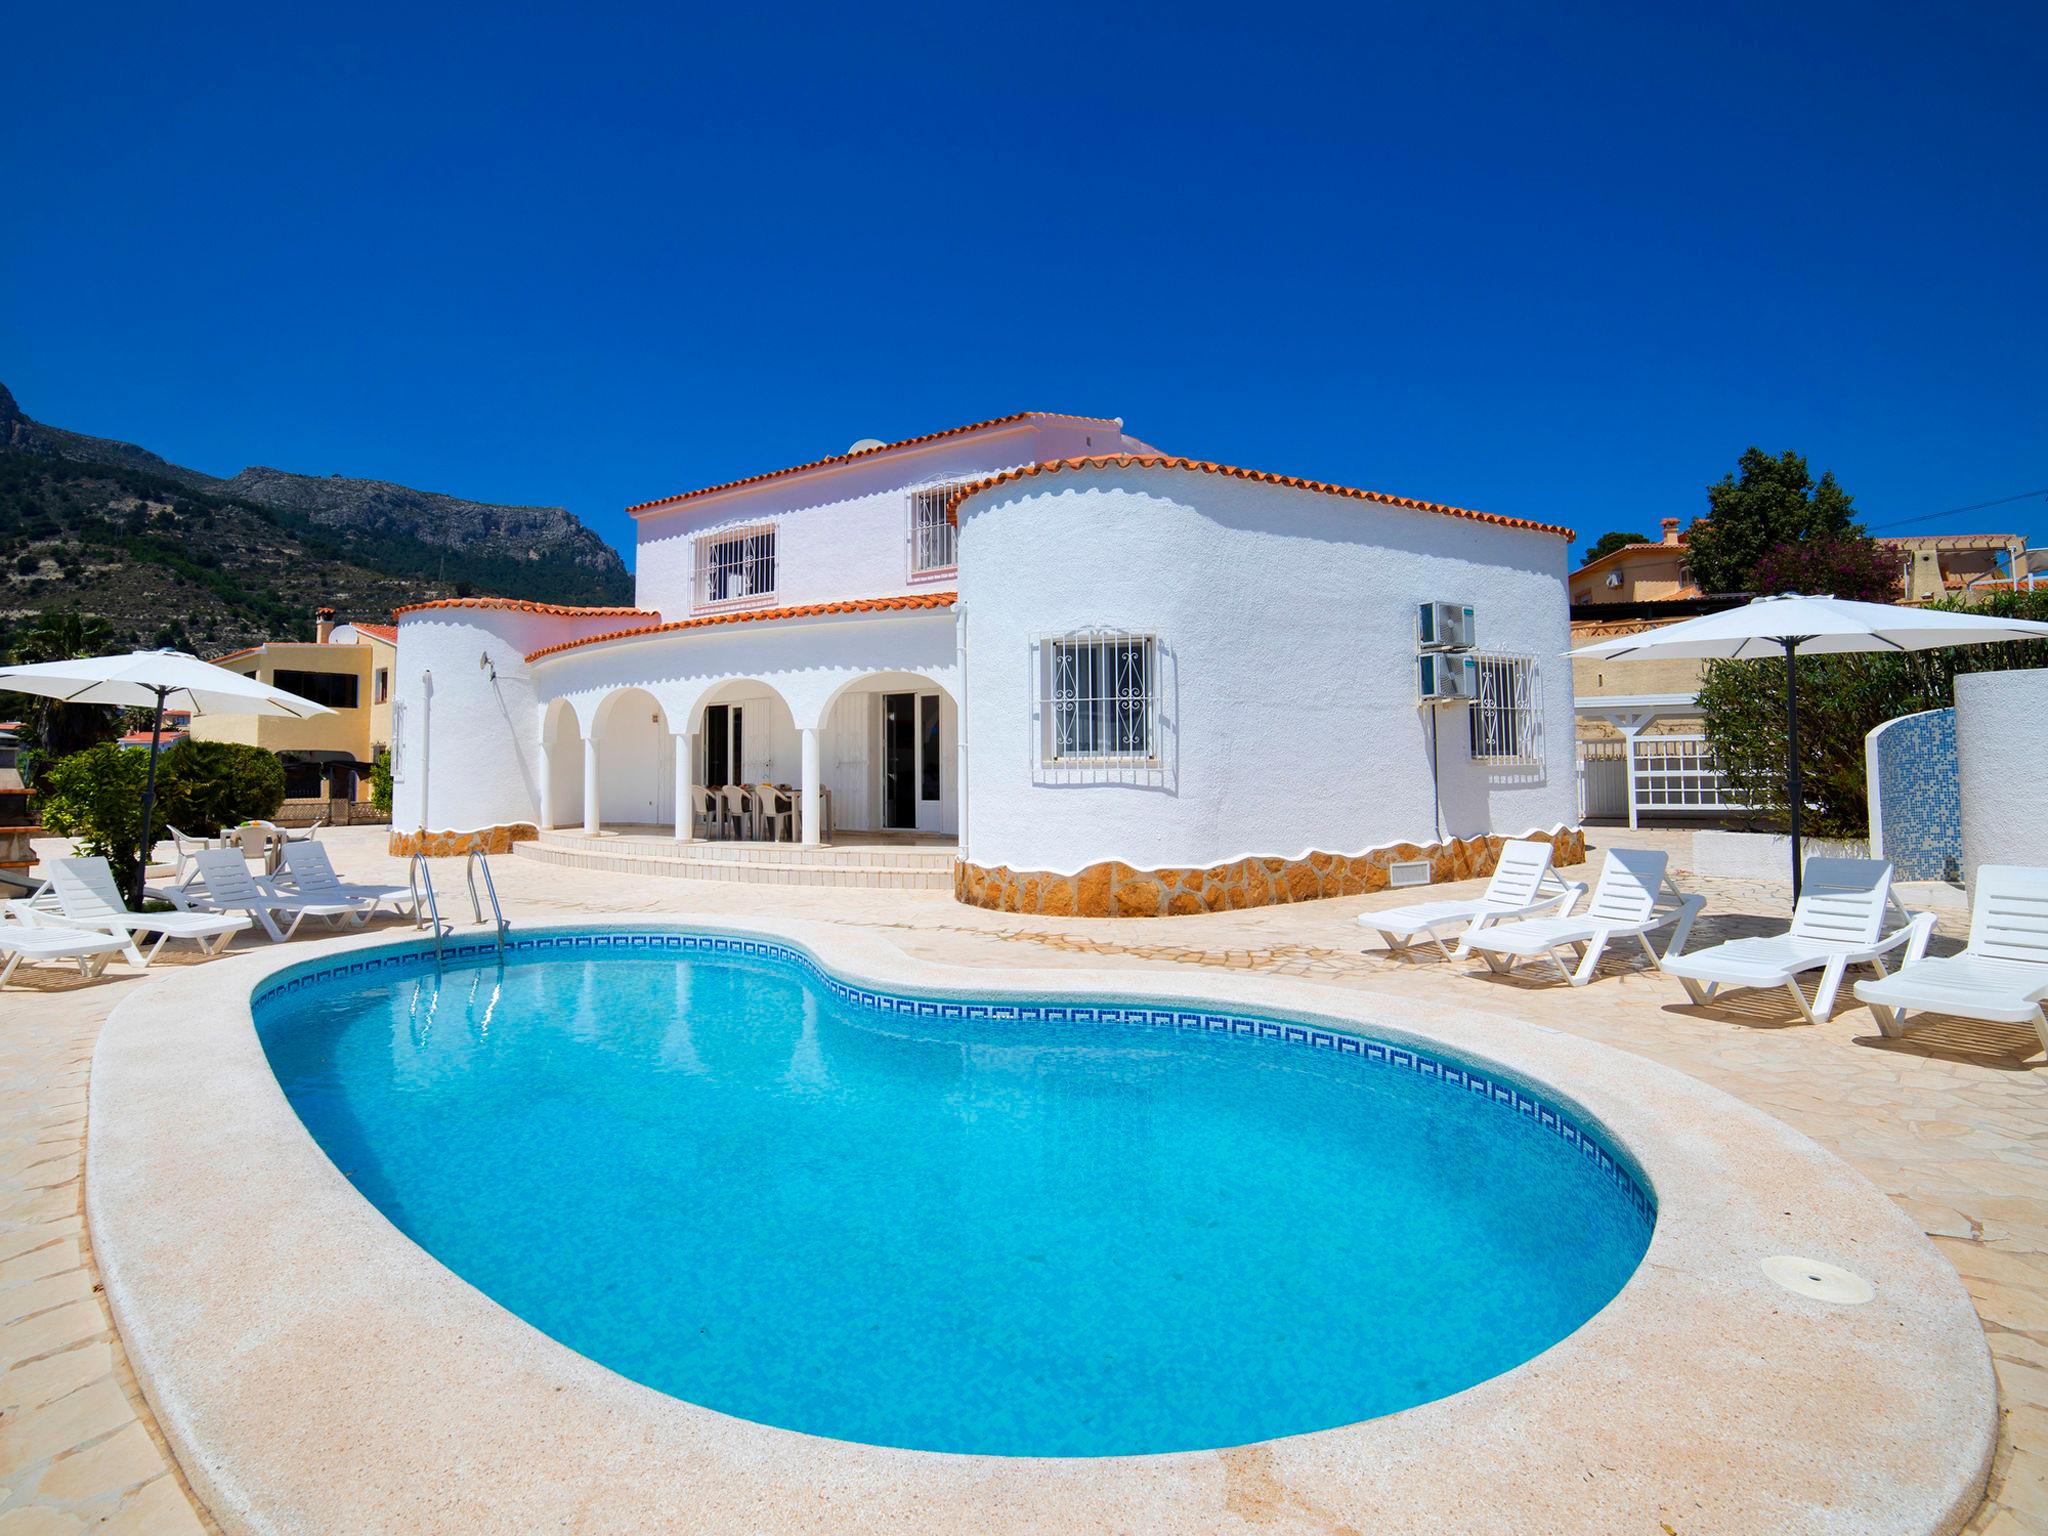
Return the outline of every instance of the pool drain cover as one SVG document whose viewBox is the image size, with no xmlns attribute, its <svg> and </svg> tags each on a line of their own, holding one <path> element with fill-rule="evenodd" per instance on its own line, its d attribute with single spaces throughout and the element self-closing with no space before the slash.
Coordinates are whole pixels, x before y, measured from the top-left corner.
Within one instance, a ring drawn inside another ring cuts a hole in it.
<svg viewBox="0 0 2048 1536">
<path fill-rule="evenodd" d="M 1845 1269 L 1820 1261 L 1794 1256 L 1776 1256 L 1763 1260 L 1761 1266 L 1768 1277 L 1787 1290 L 1807 1298 L 1840 1305 L 1859 1305 L 1874 1300 L 1875 1287 L 1867 1280 Z"/>
</svg>

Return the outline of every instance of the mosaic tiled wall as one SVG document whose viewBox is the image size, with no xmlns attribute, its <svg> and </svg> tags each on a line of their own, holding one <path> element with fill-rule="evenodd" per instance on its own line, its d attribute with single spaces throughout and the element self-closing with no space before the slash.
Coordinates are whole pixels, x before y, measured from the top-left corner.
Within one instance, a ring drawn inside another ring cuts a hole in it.
<svg viewBox="0 0 2048 1536">
<path fill-rule="evenodd" d="M 1960 878 L 1962 854 L 1961 798 L 1956 747 L 1955 711 L 1947 707 L 1890 721 L 1875 734 L 1868 767 L 1873 777 L 1869 788 L 1874 828 L 1883 846 L 1875 852 L 1893 862 L 1897 880 L 1951 880 Z"/>
<path fill-rule="evenodd" d="M 537 839 L 538 831 L 533 824 L 521 823 L 464 831 L 427 832 L 423 830 L 408 832 L 394 830 L 389 838 L 388 851 L 394 857 L 408 857 L 417 852 L 433 857 L 457 857 L 477 850 L 491 856 L 509 853 L 513 844 Z"/>
<path fill-rule="evenodd" d="M 1433 884 L 1490 875 L 1506 838 L 1481 836 L 1425 845 L 1405 843 L 1356 855 L 1312 853 L 1300 859 L 1250 858 L 1204 868 L 1142 870 L 1114 862 L 1092 865 L 1073 875 L 985 868 L 962 860 L 956 865 L 955 895 L 961 902 L 996 910 L 1054 916 L 1149 917 L 1232 910 L 1374 892 L 1389 888 L 1392 863 L 1429 859 Z M 1558 866 L 1585 862 L 1584 831 L 1561 827 L 1551 834 L 1531 834 L 1533 839 L 1551 841 Z"/>
</svg>

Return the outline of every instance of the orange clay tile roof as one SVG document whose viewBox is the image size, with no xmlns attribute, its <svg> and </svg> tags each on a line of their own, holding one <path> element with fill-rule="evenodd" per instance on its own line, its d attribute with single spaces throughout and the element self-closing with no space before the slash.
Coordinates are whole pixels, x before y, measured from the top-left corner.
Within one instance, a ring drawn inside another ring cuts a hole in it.
<svg viewBox="0 0 2048 1536">
<path fill-rule="evenodd" d="M 390 643 L 395 643 L 397 638 L 397 627 L 393 625 L 352 622 L 350 627 L 361 632 Z"/>
<path fill-rule="evenodd" d="M 1051 412 L 1026 411 L 882 444 L 857 454 L 842 454 L 628 506 L 625 510 L 631 514 L 815 469 L 847 463 L 904 448 L 1000 426 L 1007 426 L 1028 420 L 1041 419 L 1119 426 L 1113 419 L 1069 415 Z"/>
<path fill-rule="evenodd" d="M 425 610 L 452 609 L 479 609 L 515 611 L 562 617 L 629 617 L 658 618 L 658 612 L 630 607 L 583 607 L 549 604 L 525 600 L 483 597 L 432 600 L 401 606 L 391 612 L 395 624 L 402 615 Z"/>
<path fill-rule="evenodd" d="M 1280 474 L 1163 455 L 1111 454 L 1037 463 L 984 478 L 957 491 L 948 503 L 948 519 L 956 522 L 960 502 L 994 486 L 1036 475 L 1065 471 L 1122 468 L 1168 469 L 1212 474 L 1289 487 L 1560 536 L 1568 540 L 1576 536 L 1569 528 L 1491 513 L 1455 507 Z"/>
<path fill-rule="evenodd" d="M 253 655 L 262 650 L 264 646 L 260 644 L 224 654 L 211 659 L 211 664 L 215 665 Z"/>
<path fill-rule="evenodd" d="M 839 601 L 771 609 L 736 611 L 605 633 L 542 647 L 524 658 L 528 663 L 573 649 L 619 640 L 679 632 L 715 626 L 866 612 L 942 609 L 952 606 L 958 596 L 954 590 L 887 597 Z"/>
</svg>

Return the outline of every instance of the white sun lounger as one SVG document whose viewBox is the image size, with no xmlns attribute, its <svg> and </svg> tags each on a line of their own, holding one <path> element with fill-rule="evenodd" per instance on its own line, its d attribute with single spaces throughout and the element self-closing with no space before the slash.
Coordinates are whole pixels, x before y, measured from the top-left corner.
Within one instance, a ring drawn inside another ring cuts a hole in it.
<svg viewBox="0 0 2048 1536">
<path fill-rule="evenodd" d="M 185 903 L 203 910 L 245 912 L 256 919 L 274 942 L 290 938 L 308 917 L 324 918 L 334 927 L 365 921 L 370 909 L 366 904 L 351 900 L 321 900 L 282 891 L 251 874 L 242 851 L 231 848 L 196 852 L 197 883 L 180 888 Z M 290 914 L 290 926 L 281 931 L 276 920 L 278 914 Z"/>
<path fill-rule="evenodd" d="M 1546 957 L 1569 984 L 1580 987 L 1592 980 L 1608 943 L 1619 938 L 1635 938 L 1655 967 L 1664 963 L 1650 943 L 1647 935 L 1669 925 L 1673 930 L 1666 954 L 1679 953 L 1705 899 L 1680 894 L 1666 878 L 1667 855 L 1649 850 L 1609 849 L 1587 908 L 1582 913 L 1499 922 L 1467 937 L 1466 947 L 1479 954 L 1493 972 L 1506 974 L 1521 960 Z M 1575 953 L 1576 967 L 1568 967 L 1560 955 L 1565 949 Z"/>
<path fill-rule="evenodd" d="M 1552 868 L 1553 848 L 1548 841 L 1516 840 L 1505 843 L 1485 892 L 1476 898 L 1429 901 L 1360 914 L 1358 924 L 1379 936 L 1392 958 L 1405 959 L 1413 953 L 1412 944 L 1423 939 L 1434 944 L 1447 960 L 1464 957 L 1472 936 L 1491 922 L 1531 915 L 1555 904 L 1558 917 L 1567 913 L 1585 889 L 1582 883 L 1564 881 Z M 1456 951 L 1447 947 L 1450 934 L 1463 929 Z"/>
<path fill-rule="evenodd" d="M 1871 964 L 1884 974 L 1883 956 L 1916 939 L 1922 950 L 1935 922 L 1932 913 L 1911 917 L 1891 897 L 1892 866 L 1887 860 L 1814 857 L 1805 862 L 1801 895 L 1786 933 L 1737 939 L 1699 951 L 1665 956 L 1663 970 L 1678 977 L 1695 1004 L 1707 1006 L 1718 988 L 1767 988 L 1784 986 L 1807 1021 L 1816 1024 L 1830 1018 L 1848 965 Z M 1816 969 L 1822 972 L 1814 1000 L 1809 1007 L 1797 976 Z M 1902 921 L 1888 936 L 1882 932 L 1888 911 L 1897 913 Z"/>
<path fill-rule="evenodd" d="M 313 840 L 290 840 L 281 847 L 281 867 L 273 883 L 306 898 L 323 901 L 352 901 L 366 903 L 371 914 L 387 903 L 396 916 L 411 916 L 417 900 L 409 886 L 391 886 L 343 882 L 334 871 L 326 847 Z"/>
<path fill-rule="evenodd" d="M 1971 931 L 1965 950 L 1953 957 L 1925 958 L 1926 937 L 1922 935 L 1908 951 L 1901 969 L 1891 976 L 1856 984 L 1855 996 L 1870 1006 L 1885 1036 L 1903 1036 L 1909 1011 L 1922 1011 L 1996 1022 L 2031 1024 L 2048 1051 L 2048 1016 L 2042 1005 L 2048 998 L 2048 868 L 1985 864 L 1976 870 Z"/>
<path fill-rule="evenodd" d="M 128 963 L 146 968 L 172 938 L 193 939 L 204 956 L 219 954 L 237 934 L 252 926 L 249 916 L 199 912 L 135 913 L 125 905 L 105 858 L 75 857 L 48 860 L 49 875 L 43 887 L 28 902 L 37 924 L 105 933 L 124 940 Z M 136 933 L 156 933 L 157 940 L 144 954 L 133 943 Z"/>
<path fill-rule="evenodd" d="M 71 958 L 77 961 L 82 976 L 97 977 L 111 958 L 132 947 L 128 940 L 66 927 L 45 926 L 24 915 L 16 920 L 0 920 L 0 955 L 5 957 L 0 966 L 0 984 L 4 984 L 23 960 L 32 958 L 50 960 Z M 10 911 L 18 915 L 23 904 L 10 902 Z"/>
</svg>

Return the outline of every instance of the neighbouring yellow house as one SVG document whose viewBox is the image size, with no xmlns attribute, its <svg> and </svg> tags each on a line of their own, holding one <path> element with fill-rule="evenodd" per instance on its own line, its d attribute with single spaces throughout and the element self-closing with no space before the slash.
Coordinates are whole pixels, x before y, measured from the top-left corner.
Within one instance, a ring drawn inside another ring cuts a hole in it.
<svg viewBox="0 0 2048 1536">
<path fill-rule="evenodd" d="M 395 626 L 363 623 L 336 624 L 333 609 L 318 610 L 313 642 L 269 642 L 214 659 L 215 664 L 328 706 L 334 713 L 303 719 L 248 715 L 198 715 L 190 723 L 194 738 L 238 742 L 274 751 L 285 762 L 288 799 L 369 800 L 372 759 L 391 741 L 397 634 Z"/>
</svg>

